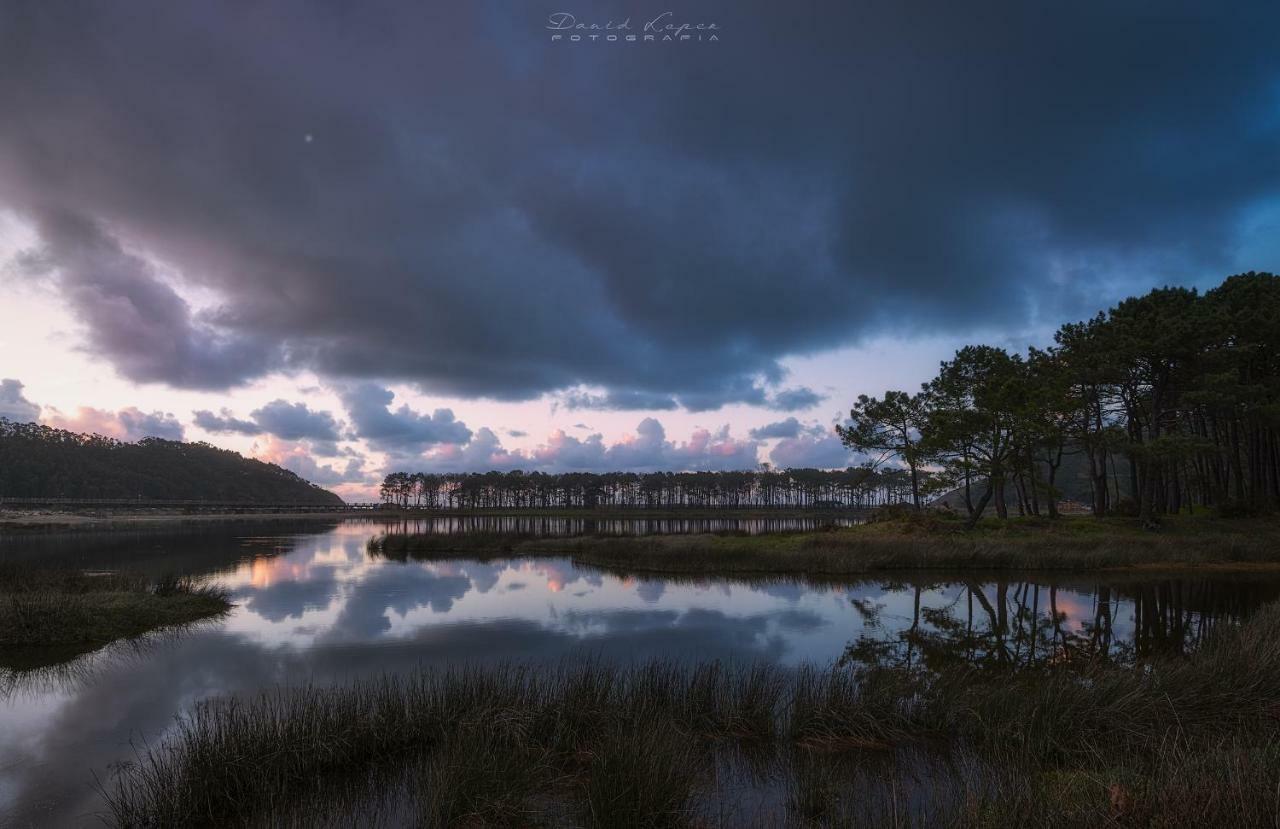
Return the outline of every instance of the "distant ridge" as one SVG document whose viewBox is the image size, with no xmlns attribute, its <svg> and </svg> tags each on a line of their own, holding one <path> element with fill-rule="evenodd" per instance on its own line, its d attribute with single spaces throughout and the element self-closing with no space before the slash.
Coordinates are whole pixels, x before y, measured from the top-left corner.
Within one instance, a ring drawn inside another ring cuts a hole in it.
<svg viewBox="0 0 1280 829">
<path fill-rule="evenodd" d="M 1058 492 L 1059 509 L 1067 513 L 1078 512 L 1087 512 L 1092 501 L 1092 492 L 1087 459 L 1084 454 L 1069 446 L 1069 451 L 1064 454 L 1055 481 L 1055 488 Z M 1108 487 L 1114 487 L 1113 504 L 1119 504 L 1123 500 L 1132 501 L 1132 492 L 1126 475 L 1118 474 L 1127 471 L 1127 463 L 1122 462 L 1118 468 L 1114 467 Z M 956 487 L 930 501 L 931 506 L 949 508 L 963 514 L 966 510 L 963 487 Z M 1018 495 L 1016 488 L 1011 485 L 1006 488 L 1006 506 L 1016 512 Z M 980 496 L 985 483 L 985 478 L 975 478 L 971 485 L 971 499 L 976 502 Z M 984 515 L 995 515 L 996 509 L 993 501 L 984 511 Z M 1047 479 L 1047 472 L 1041 464 L 1039 474 L 1041 482 Z"/>
<path fill-rule="evenodd" d="M 0 497 L 117 498 L 161 500 L 199 500 L 335 506 L 343 504 L 341 497 L 309 482 L 286 469 L 204 443 L 188 443 L 149 437 L 132 444 L 97 435 L 87 435 L 29 423 L 14 423 L 0 417 Z"/>
</svg>

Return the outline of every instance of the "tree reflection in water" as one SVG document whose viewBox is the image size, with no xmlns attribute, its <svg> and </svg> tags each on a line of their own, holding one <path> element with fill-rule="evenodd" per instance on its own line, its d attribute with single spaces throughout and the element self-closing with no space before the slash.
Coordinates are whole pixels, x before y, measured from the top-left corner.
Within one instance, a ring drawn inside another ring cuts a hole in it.
<svg viewBox="0 0 1280 829">
<path fill-rule="evenodd" d="M 1280 585 L 1267 581 L 1210 579 L 1148 578 L 1142 581 L 1116 581 L 1068 587 L 1074 596 L 1091 595 L 1093 608 L 1077 608 L 1075 600 L 1061 601 L 1059 591 L 1069 589 L 1064 585 L 1011 580 L 884 583 L 884 590 L 911 594 L 913 599 L 910 619 L 885 619 L 885 606 L 868 599 L 850 599 L 864 623 L 865 632 L 847 646 L 839 661 L 841 665 L 940 673 L 948 669 L 967 668 L 983 671 L 1009 671 L 1099 659 L 1131 663 L 1150 656 L 1187 654 L 1222 624 L 1236 625 L 1260 605 L 1280 597 Z M 953 588 L 960 586 L 944 604 L 928 605 L 925 598 L 939 588 Z M 1117 624 L 1124 627 L 1125 635 L 1117 634 Z"/>
</svg>

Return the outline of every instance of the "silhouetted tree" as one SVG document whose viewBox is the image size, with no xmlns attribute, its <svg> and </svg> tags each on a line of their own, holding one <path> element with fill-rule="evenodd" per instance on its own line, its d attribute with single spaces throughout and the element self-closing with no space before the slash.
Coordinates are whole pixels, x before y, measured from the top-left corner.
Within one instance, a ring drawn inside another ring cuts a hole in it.
<svg viewBox="0 0 1280 829">
<path fill-rule="evenodd" d="M 850 423 L 836 426 L 838 434 L 845 446 L 860 453 L 878 455 L 872 462 L 873 467 L 891 458 L 897 458 L 907 466 L 911 476 L 912 502 L 918 509 L 921 505 L 919 470 L 927 457 L 919 445 L 921 429 L 928 416 L 928 398 L 924 393 L 910 394 L 900 391 L 886 391 L 883 399 L 860 395 L 850 413 Z"/>
</svg>

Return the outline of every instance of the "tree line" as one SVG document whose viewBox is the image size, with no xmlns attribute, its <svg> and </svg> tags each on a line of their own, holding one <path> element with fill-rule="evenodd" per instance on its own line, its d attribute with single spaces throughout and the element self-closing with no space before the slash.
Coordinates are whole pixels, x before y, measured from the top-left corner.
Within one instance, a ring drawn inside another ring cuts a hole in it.
<svg viewBox="0 0 1280 829">
<path fill-rule="evenodd" d="M 525 471 L 439 474 L 395 472 L 387 475 L 379 489 L 382 501 L 405 508 L 446 509 L 584 509 L 607 508 L 661 509 L 699 508 L 703 509 L 876 507 L 910 499 L 910 482 L 905 470 L 890 468 L 878 470 L 861 467 L 835 471 L 811 469 L 774 470 L 765 465 L 760 470 L 638 473 L 632 472 L 551 474 Z"/>
<path fill-rule="evenodd" d="M 1231 277 L 1205 294 L 1187 288 L 1163 288 L 1126 300 L 1091 319 L 1061 326 L 1048 349 L 1031 348 L 1024 356 L 985 344 L 961 348 L 918 393 L 890 390 L 881 397 L 859 396 L 848 423 L 836 428 L 845 444 L 878 460 L 896 459 L 906 466 L 915 505 L 920 506 L 927 494 L 924 480 L 958 487 L 972 523 L 991 505 L 1004 518 L 1011 503 L 1026 513 L 1057 515 L 1061 491 L 1056 478 L 1066 456 L 1077 455 L 1087 471 L 1092 514 L 1135 513 L 1149 526 L 1164 515 L 1211 506 L 1226 514 L 1275 509 L 1280 497 L 1280 277 L 1253 271 Z"/>
<path fill-rule="evenodd" d="M 718 472 L 592 473 L 495 472 L 462 474 L 391 473 L 381 485 L 382 500 L 407 508 L 698 508 L 873 506 L 908 502 L 920 507 L 938 493 L 951 492 L 973 522 L 991 508 L 1003 519 L 1015 508 L 1020 514 L 1058 516 L 1064 495 L 1083 500 L 1094 515 L 1134 514 L 1151 526 L 1163 515 L 1213 506 L 1224 515 L 1275 509 L 1280 496 L 1280 276 L 1251 272 L 1230 277 L 1206 294 L 1188 288 L 1163 288 L 1130 298 L 1088 320 L 1062 325 L 1050 347 L 1019 353 L 986 344 L 963 347 L 916 393 L 890 389 L 880 397 L 859 396 L 846 424 L 835 427 L 846 446 L 868 458 L 861 466 L 835 471 L 801 469 Z"/>
</svg>

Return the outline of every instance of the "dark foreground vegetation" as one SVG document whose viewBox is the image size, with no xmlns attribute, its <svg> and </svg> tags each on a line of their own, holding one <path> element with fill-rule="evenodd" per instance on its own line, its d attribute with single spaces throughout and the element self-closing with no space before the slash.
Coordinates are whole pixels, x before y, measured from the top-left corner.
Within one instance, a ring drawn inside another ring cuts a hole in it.
<svg viewBox="0 0 1280 829">
<path fill-rule="evenodd" d="M 199 500 L 342 506 L 340 497 L 314 485 L 283 468 L 202 443 L 186 443 L 149 437 L 132 444 L 97 435 L 85 435 L 29 423 L 13 423 L 0 417 L 0 497 L 90 499 Z"/>
<path fill-rule="evenodd" d="M 1055 660 L 1017 671 L 985 663 L 931 668 L 907 661 L 871 658 L 822 670 L 659 663 L 627 667 L 585 664 L 542 670 L 511 667 L 462 669 L 361 683 L 347 687 L 280 690 L 249 699 L 224 698 L 201 703 L 166 740 L 102 784 L 111 820 L 121 826 L 338 824 L 356 814 L 369 824 L 379 815 L 421 826 L 694 826 L 739 825 L 848 826 L 1274 826 L 1280 774 L 1280 606 L 1269 605 L 1242 626 L 1220 628 L 1190 657 L 1157 657 L 1134 666 L 1089 657 Z"/>
<path fill-rule="evenodd" d="M 0 568 L 0 668 L 23 669 L 64 661 L 117 640 L 130 638 L 218 616 L 231 608 L 224 591 L 216 588 L 196 585 L 187 580 L 155 582 L 136 574 L 86 574 L 82 572 L 4 566 Z"/>
<path fill-rule="evenodd" d="M 865 525 L 814 532 L 749 535 L 740 533 L 556 538 L 494 533 L 440 534 L 387 534 L 371 538 L 367 548 L 372 555 L 392 559 L 445 559 L 465 555 L 482 558 L 504 556 L 571 556 L 575 564 L 623 572 L 714 575 L 779 574 L 812 578 L 847 576 L 894 570 L 1084 570 L 1133 567 L 1168 569 L 1211 566 L 1222 569 L 1280 568 L 1280 522 L 1273 519 L 1218 519 L 1183 517 L 1168 520 L 1156 533 L 1145 529 L 1136 519 L 1109 518 L 1100 521 L 1085 517 L 1000 521 L 986 518 L 971 529 L 959 516 L 906 510 L 877 516 Z"/>
</svg>

